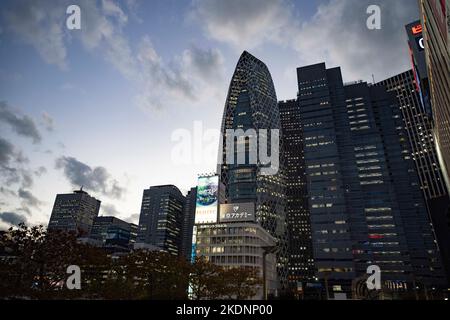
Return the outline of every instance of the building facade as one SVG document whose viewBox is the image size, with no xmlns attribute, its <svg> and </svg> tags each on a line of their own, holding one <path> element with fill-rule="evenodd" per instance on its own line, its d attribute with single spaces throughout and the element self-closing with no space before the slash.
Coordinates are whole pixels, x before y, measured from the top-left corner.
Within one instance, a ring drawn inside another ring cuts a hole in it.
<svg viewBox="0 0 450 320">
<path fill-rule="evenodd" d="M 304 151 L 314 256 L 317 275 L 334 292 L 350 292 L 352 280 L 366 273 L 369 265 L 378 265 L 382 271 L 382 280 L 401 282 L 410 287 L 415 283 L 441 285 L 444 280 L 442 267 L 414 163 L 412 159 L 408 135 L 404 128 L 403 120 L 394 95 L 387 92 L 385 88 L 361 82 L 347 85 L 343 84 L 340 68 L 327 69 L 325 63 L 297 68 L 299 92 L 298 99 L 303 130 Z"/>
<path fill-rule="evenodd" d="M 448 187 L 450 184 L 448 177 L 450 177 L 450 0 L 420 0 L 421 17 L 425 42 L 425 53 L 430 85 L 431 100 L 435 130 L 435 137 L 437 144 L 437 149 L 438 153 L 442 159 L 441 163 Z"/>
<path fill-rule="evenodd" d="M 263 259 L 265 255 L 266 278 L 267 292 L 268 295 L 276 295 L 276 291 L 278 287 L 278 281 L 276 263 L 276 256 L 273 254 L 264 254 L 265 247 L 272 247 L 276 245 L 275 239 L 263 228 L 258 223 L 244 222 L 237 222 L 233 223 L 229 223 L 209 225 L 200 225 L 195 228 L 196 247 L 197 255 L 202 256 L 212 263 L 225 268 L 235 268 L 240 267 L 251 268 L 257 271 L 258 275 L 263 279 Z M 257 293 L 253 298 L 259 300 L 265 299 L 262 287 L 259 287 Z"/>
<path fill-rule="evenodd" d="M 417 85 L 417 81 L 413 71 L 410 70 L 385 80 L 377 84 L 386 88 L 388 92 L 392 92 L 396 95 L 398 107 L 404 123 L 411 147 L 411 156 L 414 161 L 419 178 L 420 186 L 426 202 L 443 260 L 444 265 L 449 275 L 450 259 L 450 203 L 449 196 L 443 173 L 441 169 L 434 139 L 432 117 L 422 102 L 420 90 Z"/>
<path fill-rule="evenodd" d="M 153 186 L 143 192 L 143 196 L 140 215 L 138 233 L 136 243 L 142 243 L 158 247 L 167 252 L 174 255 L 181 255 L 182 232 L 183 214 L 185 198 L 177 187 L 170 185 L 164 185 L 162 186 Z"/>
<path fill-rule="evenodd" d="M 183 221 L 182 228 L 182 255 L 189 261 L 191 260 L 192 250 L 192 241 L 193 231 L 195 219 L 196 201 L 197 195 L 197 187 L 194 187 L 189 190 L 187 196 L 186 194 L 186 199 L 184 207 Z"/>
<path fill-rule="evenodd" d="M 275 90 L 269 70 L 265 64 L 247 52 L 243 52 L 238 62 L 230 84 L 224 111 L 221 130 L 223 134 L 220 144 L 218 170 L 221 182 L 225 187 L 225 195 L 227 203 L 251 202 L 255 204 L 257 222 L 273 236 L 277 239 L 279 250 L 277 254 L 277 266 L 281 287 L 287 287 L 287 224 L 285 210 L 285 188 L 283 174 L 283 149 L 281 144 L 274 145 L 278 150 L 278 158 L 279 166 L 273 174 L 265 175 L 261 171 L 272 168 L 273 163 L 267 164 L 260 161 L 252 161 L 251 154 L 255 152 L 261 148 L 261 130 L 270 130 L 270 138 L 268 137 L 268 150 L 272 148 L 273 129 L 280 133 L 281 125 Z M 244 140 L 237 140 L 237 145 L 244 148 L 227 145 L 227 140 L 230 131 L 235 132 L 240 130 L 247 133 L 253 130 Z M 255 134 L 259 135 L 257 144 L 250 141 L 256 141 Z M 245 159 L 242 163 L 238 163 L 241 156 Z M 231 152 L 233 160 L 227 159 Z"/>
<path fill-rule="evenodd" d="M 81 189 L 69 194 L 58 194 L 55 200 L 48 227 L 49 230 L 60 230 L 68 232 L 74 232 L 81 236 L 88 236 L 91 230 L 94 220 L 98 215 L 101 203 L 100 201 L 91 196 Z"/>
<path fill-rule="evenodd" d="M 103 247 L 109 247 L 113 250 L 121 248 L 122 249 L 127 250 L 133 247 L 133 246 L 136 241 L 137 233 L 137 225 L 124 221 L 115 217 L 109 216 L 100 216 L 95 218 L 90 234 L 90 238 L 97 240 L 99 240 L 103 243 Z"/>
<path fill-rule="evenodd" d="M 286 209 L 288 225 L 289 251 L 289 281 L 291 288 L 296 289 L 303 290 L 305 285 L 315 277 L 312 246 L 311 229 L 309 212 L 303 146 L 303 131 L 300 114 L 299 106 L 297 100 L 287 100 L 278 103 L 283 136 L 283 142 L 285 159 L 286 185 Z"/>
</svg>

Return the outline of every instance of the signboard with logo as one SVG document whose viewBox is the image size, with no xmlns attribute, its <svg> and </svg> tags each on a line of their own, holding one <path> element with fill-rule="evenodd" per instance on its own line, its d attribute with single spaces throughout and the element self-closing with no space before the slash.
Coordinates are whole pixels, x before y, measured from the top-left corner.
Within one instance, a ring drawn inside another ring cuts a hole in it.
<svg viewBox="0 0 450 320">
<path fill-rule="evenodd" d="M 234 204 L 220 204 L 220 222 L 247 222 L 251 221 L 251 222 L 255 221 L 255 207 L 254 203 L 238 203 Z"/>
<path fill-rule="evenodd" d="M 195 218 L 195 224 L 210 223 L 217 223 L 218 203 L 218 194 L 219 178 L 216 174 L 216 176 L 207 176 L 199 177 L 198 182 L 196 203 Z"/>
</svg>

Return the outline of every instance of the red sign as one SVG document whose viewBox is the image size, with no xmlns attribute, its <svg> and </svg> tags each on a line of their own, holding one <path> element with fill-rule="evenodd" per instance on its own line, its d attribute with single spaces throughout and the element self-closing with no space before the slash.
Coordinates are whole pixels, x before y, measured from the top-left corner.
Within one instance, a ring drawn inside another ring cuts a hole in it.
<svg viewBox="0 0 450 320">
<path fill-rule="evenodd" d="M 417 25 L 412 27 L 412 31 L 413 35 L 417 35 L 422 33 L 422 25 L 420 24 Z"/>
</svg>

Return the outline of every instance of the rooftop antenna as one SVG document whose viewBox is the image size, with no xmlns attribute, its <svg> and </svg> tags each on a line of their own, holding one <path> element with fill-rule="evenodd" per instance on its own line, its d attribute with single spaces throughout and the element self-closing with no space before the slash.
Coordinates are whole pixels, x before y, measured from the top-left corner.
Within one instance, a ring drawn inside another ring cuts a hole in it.
<svg viewBox="0 0 450 320">
<path fill-rule="evenodd" d="M 375 84 L 375 79 L 374 74 L 372 74 L 373 84 Z"/>
</svg>

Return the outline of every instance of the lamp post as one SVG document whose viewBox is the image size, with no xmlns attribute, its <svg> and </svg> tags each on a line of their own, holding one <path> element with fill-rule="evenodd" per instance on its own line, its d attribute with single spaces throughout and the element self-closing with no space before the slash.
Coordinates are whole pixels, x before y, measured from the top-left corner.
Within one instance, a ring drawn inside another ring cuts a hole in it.
<svg viewBox="0 0 450 320">
<path fill-rule="evenodd" d="M 274 253 L 277 251 L 277 247 L 275 245 L 273 246 L 264 246 L 262 247 L 263 253 L 263 277 L 263 299 L 266 300 L 267 300 L 267 288 L 266 269 L 266 256 L 269 254 Z"/>
</svg>

